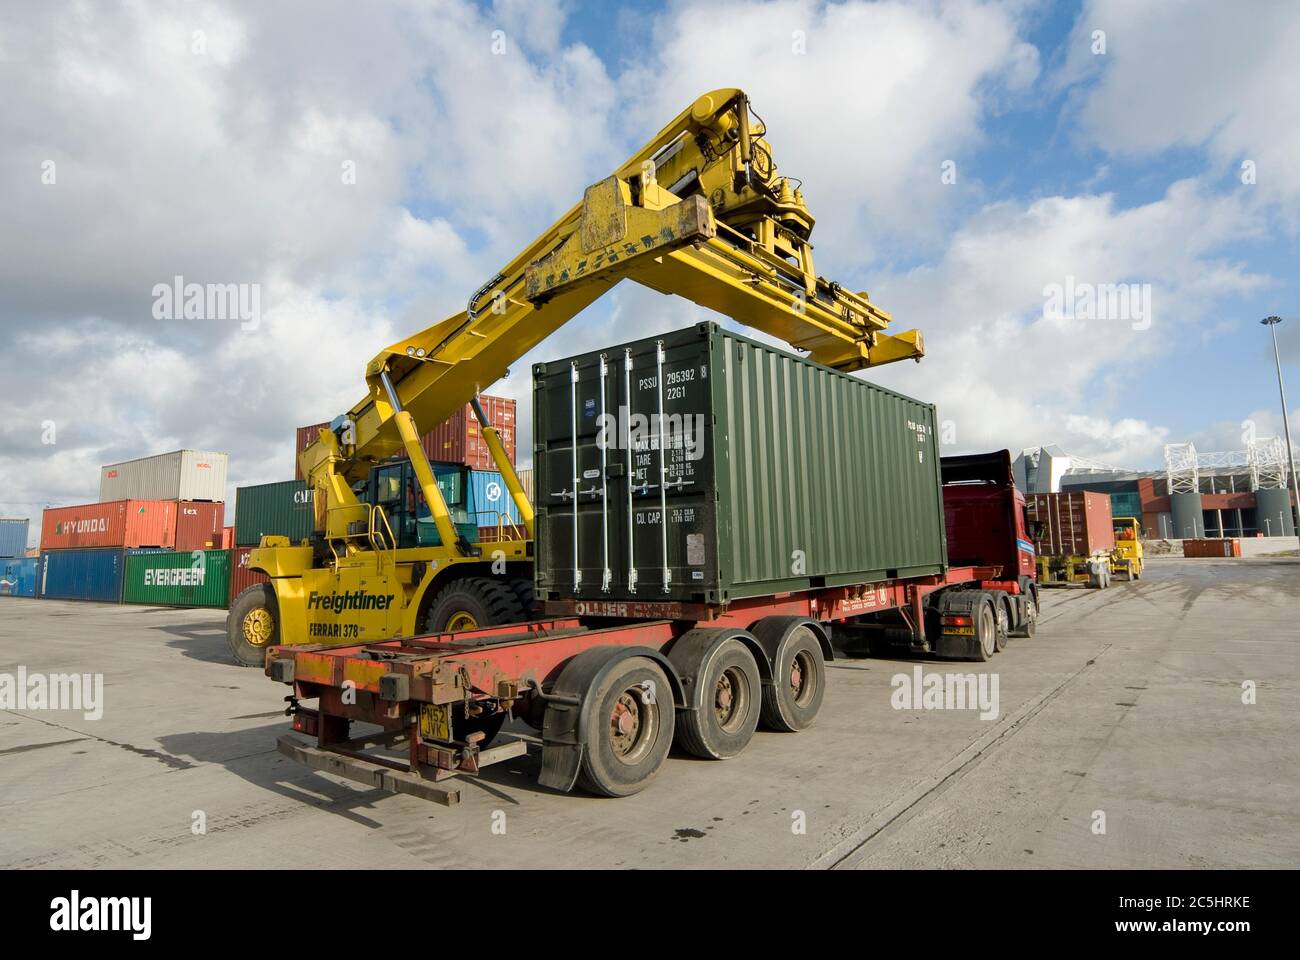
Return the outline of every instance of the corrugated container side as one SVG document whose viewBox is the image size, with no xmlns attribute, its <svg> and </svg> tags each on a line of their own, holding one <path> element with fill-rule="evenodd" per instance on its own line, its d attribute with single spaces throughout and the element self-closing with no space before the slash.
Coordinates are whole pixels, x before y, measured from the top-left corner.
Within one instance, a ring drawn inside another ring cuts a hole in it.
<svg viewBox="0 0 1300 960">
<path fill-rule="evenodd" d="M 469 470 L 467 508 L 476 526 L 481 527 L 495 527 L 504 523 L 517 525 L 522 523 L 522 518 L 501 474 L 497 471 Z"/>
<path fill-rule="evenodd" d="M 262 573 L 248 568 L 248 558 L 253 547 L 247 546 L 234 548 L 230 551 L 231 555 L 230 589 L 229 596 L 230 603 L 248 587 L 262 583 L 268 583 L 270 578 Z"/>
<path fill-rule="evenodd" d="M 1030 525 L 1030 535 L 1040 556 L 1089 556 L 1099 553 L 1109 553 L 1115 549 L 1110 497 L 1106 494 L 1078 491 L 1056 493 L 1031 493 L 1026 496 L 1026 512 Z"/>
<path fill-rule="evenodd" d="M 312 492 L 303 481 L 292 480 L 238 488 L 236 492 L 236 546 L 256 546 L 263 536 L 287 536 L 293 544 L 311 536 L 314 525 Z"/>
<path fill-rule="evenodd" d="M 477 469 L 494 470 L 495 463 L 481 434 L 480 427 L 470 405 L 466 404 L 462 411 L 432 429 L 421 437 L 421 444 L 429 460 L 465 465 Z M 497 428 L 510 463 L 516 463 L 517 442 L 516 437 L 517 403 L 514 399 L 480 394 L 480 401 L 490 424 Z M 319 436 L 319 430 L 329 426 L 328 421 L 296 428 L 294 461 L 295 479 L 304 480 L 298 461 L 298 455 Z"/>
<path fill-rule="evenodd" d="M 216 549 L 179 552 L 128 551 L 123 584 L 123 603 L 174 606 L 225 608 L 228 604 L 230 586 L 231 552 Z"/>
<path fill-rule="evenodd" d="M 38 591 L 42 597 L 49 599 L 86 600 L 110 603 L 120 603 L 125 562 L 124 550 L 115 548 L 56 550 L 42 553 Z"/>
<path fill-rule="evenodd" d="M 180 501 L 177 505 L 176 535 L 174 541 L 175 550 L 182 551 L 213 549 L 223 549 L 222 540 L 226 506 L 223 502 L 189 501 Z"/>
<path fill-rule="evenodd" d="M 39 559 L 32 557 L 21 557 L 0 560 L 0 595 L 35 598 L 37 594 L 37 588 L 39 572 Z"/>
<path fill-rule="evenodd" d="M 175 545 L 177 503 L 169 500 L 123 500 L 115 502 L 87 504 L 45 509 L 42 519 L 41 551 L 103 547 L 130 548 L 149 547 L 170 548 Z"/>
<path fill-rule="evenodd" d="M 126 499 L 149 500 L 186 500 L 217 501 L 224 500 L 228 460 L 227 454 L 213 451 L 180 450 L 168 453 L 102 466 L 99 500 L 105 502 Z"/>
<path fill-rule="evenodd" d="M 746 597 L 939 573 L 946 569 L 944 522 L 934 407 L 707 324 L 600 352 L 613 359 L 602 387 L 597 353 L 534 368 L 538 584 L 549 597 L 718 603 Z M 601 449 L 601 411 L 637 431 Z M 663 422 L 677 425 L 661 458 L 658 434 L 661 394 Z M 578 495 L 575 508 L 573 463 L 576 421 Z M 579 368 L 575 411 L 572 397 L 571 362 Z M 626 387 L 622 368 L 625 348 L 633 360 Z M 602 591 L 605 557 L 609 558 L 611 589 Z M 662 343 L 665 357 L 660 378 L 655 344 Z M 574 540 L 581 580 L 575 590 Z"/>
<path fill-rule="evenodd" d="M 27 541 L 30 522 L 29 518 L 0 518 L 0 558 L 16 558 L 23 557 L 27 549 Z"/>
</svg>

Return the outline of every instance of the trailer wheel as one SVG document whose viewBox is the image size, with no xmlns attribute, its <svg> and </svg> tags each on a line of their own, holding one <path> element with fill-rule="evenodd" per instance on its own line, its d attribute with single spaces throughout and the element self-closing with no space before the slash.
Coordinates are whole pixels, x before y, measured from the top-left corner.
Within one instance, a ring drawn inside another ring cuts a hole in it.
<svg viewBox="0 0 1300 960">
<path fill-rule="evenodd" d="M 815 721 L 824 697 L 826 675 L 820 642 L 808 626 L 799 626 L 784 637 L 773 657 L 773 681 L 762 688 L 761 721 L 767 729 L 783 732 L 793 732 L 807 728 Z"/>
<path fill-rule="evenodd" d="M 997 590 L 988 592 L 989 600 L 993 605 L 996 624 L 995 635 L 995 652 L 1001 652 L 1006 648 L 1014 623 L 1010 597 L 1005 591 Z"/>
<path fill-rule="evenodd" d="M 442 588 L 433 601 L 426 616 L 425 630 L 430 633 L 455 632 L 489 626 L 518 622 L 524 619 L 518 595 L 503 582 L 486 578 L 471 577 L 453 581 Z"/>
<path fill-rule="evenodd" d="M 1019 605 L 1021 610 L 1021 616 L 1015 631 L 1010 635 L 1020 638 L 1031 638 L 1035 635 L 1038 610 L 1037 604 L 1031 595 L 1027 593 L 1022 595 Z"/>
<path fill-rule="evenodd" d="M 612 797 L 627 796 L 642 790 L 660 769 L 672 745 L 675 723 L 675 708 L 668 678 L 658 664 L 646 657 L 630 657 L 617 664 L 588 696 L 592 705 L 591 722 L 587 729 L 578 783 L 590 792 Z"/>
<path fill-rule="evenodd" d="M 241 592 L 231 605 L 227 618 L 227 640 L 235 662 L 245 667 L 263 667 L 267 648 L 280 644 L 278 604 L 273 589 L 269 583 L 253 584 Z"/>
<path fill-rule="evenodd" d="M 680 657 L 676 655 L 682 639 L 670 654 L 670 659 L 693 691 L 698 690 L 698 709 L 683 709 L 678 713 L 677 740 L 684 751 L 701 758 L 721 760 L 733 757 L 740 753 L 752 738 L 759 720 L 762 685 L 757 663 L 750 649 L 740 640 L 732 637 L 713 644 L 703 641 Z"/>
<path fill-rule="evenodd" d="M 978 603 L 971 616 L 976 632 L 975 660 L 979 662 L 987 662 L 997 650 L 997 618 L 992 603 L 985 599 Z"/>
</svg>

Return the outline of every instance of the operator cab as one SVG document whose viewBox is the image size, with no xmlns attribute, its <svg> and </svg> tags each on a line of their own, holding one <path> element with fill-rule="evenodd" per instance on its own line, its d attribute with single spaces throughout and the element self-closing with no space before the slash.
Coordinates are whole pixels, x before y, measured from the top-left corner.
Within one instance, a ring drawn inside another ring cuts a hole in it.
<svg viewBox="0 0 1300 960">
<path fill-rule="evenodd" d="M 429 507 L 409 459 L 386 462 L 373 467 L 363 496 L 366 502 L 383 508 L 400 549 L 422 546 L 440 546 L 441 540 Z M 431 463 L 437 485 L 449 510 L 458 533 L 471 543 L 477 540 L 477 526 L 467 507 L 468 467 L 456 464 Z"/>
</svg>

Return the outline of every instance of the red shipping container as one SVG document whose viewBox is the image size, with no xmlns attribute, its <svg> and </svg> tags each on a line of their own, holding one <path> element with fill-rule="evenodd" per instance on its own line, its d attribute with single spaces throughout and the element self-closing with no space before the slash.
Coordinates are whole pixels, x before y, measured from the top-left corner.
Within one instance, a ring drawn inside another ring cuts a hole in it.
<svg viewBox="0 0 1300 960">
<path fill-rule="evenodd" d="M 235 547 L 235 526 L 225 526 L 222 528 L 221 549 L 229 550 Z"/>
<path fill-rule="evenodd" d="M 244 590 L 256 584 L 269 582 L 269 577 L 262 573 L 248 569 L 247 563 L 250 551 L 257 548 L 246 546 L 232 549 L 231 554 L 231 572 L 230 576 L 231 590 L 229 600 L 233 603 L 234 599 Z"/>
<path fill-rule="evenodd" d="M 460 416 L 454 417 L 435 428 L 424 440 L 425 451 L 431 460 L 463 464 L 475 469 L 495 470 L 496 466 L 489 449 L 481 435 L 480 424 L 468 403 Z M 511 465 L 516 462 L 516 441 L 517 409 L 516 400 L 482 394 L 479 398 L 489 423 L 496 428 Z"/>
<path fill-rule="evenodd" d="M 1026 496 L 1026 511 L 1031 537 L 1040 556 L 1089 556 L 1099 553 L 1109 553 L 1115 549 L 1110 498 L 1108 494 L 1082 491 L 1055 493 L 1031 493 Z"/>
<path fill-rule="evenodd" d="M 224 503 L 203 501 L 178 501 L 175 542 L 175 551 L 210 549 L 222 549 L 224 518 Z"/>
<path fill-rule="evenodd" d="M 466 404 L 462 413 L 442 423 L 421 438 L 423 450 L 431 461 L 464 464 L 474 469 L 495 470 L 496 466 L 489 448 L 481 435 L 480 425 L 470 405 Z M 508 458 L 512 466 L 516 461 L 517 402 L 513 399 L 480 394 L 479 399 L 490 424 L 497 429 Z M 327 422 L 297 428 L 295 451 L 295 479 L 304 480 L 296 456 L 318 438 L 320 429 L 328 426 Z"/>
<path fill-rule="evenodd" d="M 43 514 L 41 544 L 41 550 L 104 547 L 140 548 L 145 547 L 174 548 L 178 502 L 158 500 L 120 500 L 116 501 L 46 509 Z"/>
</svg>

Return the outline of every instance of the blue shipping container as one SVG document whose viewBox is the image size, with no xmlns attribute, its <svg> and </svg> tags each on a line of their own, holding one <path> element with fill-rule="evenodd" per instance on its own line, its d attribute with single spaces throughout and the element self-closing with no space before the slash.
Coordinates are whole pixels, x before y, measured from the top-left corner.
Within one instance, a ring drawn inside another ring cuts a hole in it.
<svg viewBox="0 0 1300 960">
<path fill-rule="evenodd" d="M 501 517 L 512 524 L 522 524 L 522 519 L 500 472 L 493 471 L 469 470 L 469 493 L 467 507 L 479 527 L 495 527 Z"/>
<path fill-rule="evenodd" d="M 29 522 L 28 518 L 0 518 L 0 558 L 20 558 L 24 557 L 27 545 Z"/>
<path fill-rule="evenodd" d="M 0 560 L 0 595 L 28 597 L 36 597 L 39 565 L 39 557 L 21 558 Z"/>
<path fill-rule="evenodd" d="M 124 550 L 107 548 L 105 549 L 57 550 L 43 552 L 39 591 L 42 597 L 50 599 L 89 600 L 110 603 L 119 603 L 121 598 L 125 561 Z"/>
</svg>

